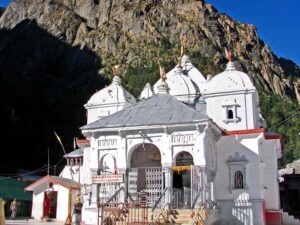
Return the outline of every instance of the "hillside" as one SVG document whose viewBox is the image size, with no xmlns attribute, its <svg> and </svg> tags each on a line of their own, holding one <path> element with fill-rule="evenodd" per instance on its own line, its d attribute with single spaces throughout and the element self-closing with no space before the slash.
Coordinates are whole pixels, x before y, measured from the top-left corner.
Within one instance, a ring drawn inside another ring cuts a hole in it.
<svg viewBox="0 0 300 225">
<path fill-rule="evenodd" d="M 158 77 L 157 61 L 161 61 L 171 68 L 177 61 L 180 45 L 184 44 L 187 52 L 204 75 L 214 75 L 223 70 L 226 62 L 224 51 L 224 47 L 232 49 L 239 68 L 249 74 L 261 94 L 263 112 L 269 123 L 271 128 L 278 120 L 288 118 L 297 108 L 300 69 L 292 61 L 280 58 L 273 54 L 270 48 L 258 36 L 254 26 L 235 21 L 227 15 L 221 14 L 212 6 L 203 1 L 187 0 L 149 0 L 145 1 L 135 0 L 107 0 L 103 1 L 93 0 L 13 0 L 0 19 L 0 50 L 1 92 L 0 101 L 4 107 L 1 117 L 6 133 L 4 138 L 9 141 L 15 151 L 22 148 L 45 160 L 48 147 L 53 149 L 53 160 L 57 160 L 61 150 L 53 138 L 53 129 L 61 134 L 68 149 L 72 149 L 72 138 L 79 135 L 78 127 L 85 123 L 85 111 L 83 106 L 92 93 L 107 84 L 111 66 L 115 64 L 121 64 L 126 75 L 125 82 L 128 89 L 137 95 L 147 81 L 154 82 Z M 299 127 L 296 123 L 286 127 L 274 127 L 274 129 L 283 132 L 287 144 L 297 147 L 299 143 L 293 136 Z M 22 138 L 19 142 L 14 142 L 16 137 Z M 298 157 L 293 151 L 291 158 Z"/>
</svg>

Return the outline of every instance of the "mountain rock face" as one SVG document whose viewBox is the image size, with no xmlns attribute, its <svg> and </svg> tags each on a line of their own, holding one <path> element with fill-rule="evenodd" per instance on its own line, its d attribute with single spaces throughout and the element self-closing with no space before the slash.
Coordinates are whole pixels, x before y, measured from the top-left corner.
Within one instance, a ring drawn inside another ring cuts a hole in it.
<svg viewBox="0 0 300 225">
<path fill-rule="evenodd" d="M 3 15 L 0 20 L 0 27 L 6 29 L 12 29 L 24 19 L 36 20 L 38 26 L 69 45 L 90 49 L 100 57 L 104 66 L 109 67 L 115 63 L 124 64 L 138 64 L 152 60 L 176 61 L 176 55 L 179 55 L 179 45 L 184 44 L 187 52 L 196 62 L 199 58 L 208 59 L 215 69 L 210 69 L 205 65 L 198 65 L 205 75 L 219 72 L 225 65 L 224 47 L 231 48 L 240 68 L 249 74 L 257 87 L 278 94 L 283 97 L 300 98 L 298 93 L 300 87 L 299 78 L 300 68 L 291 61 L 277 58 L 266 44 L 258 36 L 254 26 L 234 21 L 228 16 L 220 13 L 211 5 L 206 3 L 202 0 L 177 0 L 171 1 L 165 0 L 45 0 L 13 0 Z"/>
</svg>

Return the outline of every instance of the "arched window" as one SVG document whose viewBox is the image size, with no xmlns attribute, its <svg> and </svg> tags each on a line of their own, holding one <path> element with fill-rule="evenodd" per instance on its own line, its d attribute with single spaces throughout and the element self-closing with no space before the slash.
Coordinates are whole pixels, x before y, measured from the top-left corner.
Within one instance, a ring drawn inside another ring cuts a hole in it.
<svg viewBox="0 0 300 225">
<path fill-rule="evenodd" d="M 243 174 L 242 172 L 238 170 L 238 171 L 235 172 L 234 177 L 234 188 L 236 189 L 240 189 L 244 188 L 243 178 Z"/>
<path fill-rule="evenodd" d="M 227 119 L 233 119 L 234 118 L 233 111 L 232 109 L 228 109 L 227 114 Z"/>
</svg>

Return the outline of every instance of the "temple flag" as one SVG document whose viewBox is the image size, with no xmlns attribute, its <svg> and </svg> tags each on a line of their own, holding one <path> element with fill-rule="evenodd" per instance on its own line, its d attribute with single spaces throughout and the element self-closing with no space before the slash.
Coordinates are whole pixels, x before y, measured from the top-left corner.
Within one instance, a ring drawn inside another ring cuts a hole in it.
<svg viewBox="0 0 300 225">
<path fill-rule="evenodd" d="M 65 150 L 62 142 L 60 137 L 59 137 L 55 131 L 54 132 L 54 133 L 63 150 L 65 155 L 66 155 L 66 151 Z"/>
</svg>

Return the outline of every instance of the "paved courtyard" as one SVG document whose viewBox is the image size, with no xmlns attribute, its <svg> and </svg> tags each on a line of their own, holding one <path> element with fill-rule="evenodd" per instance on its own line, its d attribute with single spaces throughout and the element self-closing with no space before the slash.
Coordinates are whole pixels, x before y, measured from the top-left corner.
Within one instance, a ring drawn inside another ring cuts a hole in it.
<svg viewBox="0 0 300 225">
<path fill-rule="evenodd" d="M 28 224 L 29 225 L 64 225 L 64 222 L 62 221 L 53 221 L 49 222 L 47 221 L 42 221 L 27 219 L 23 219 L 9 220 L 10 219 L 6 220 L 6 225 L 24 225 Z"/>
</svg>

